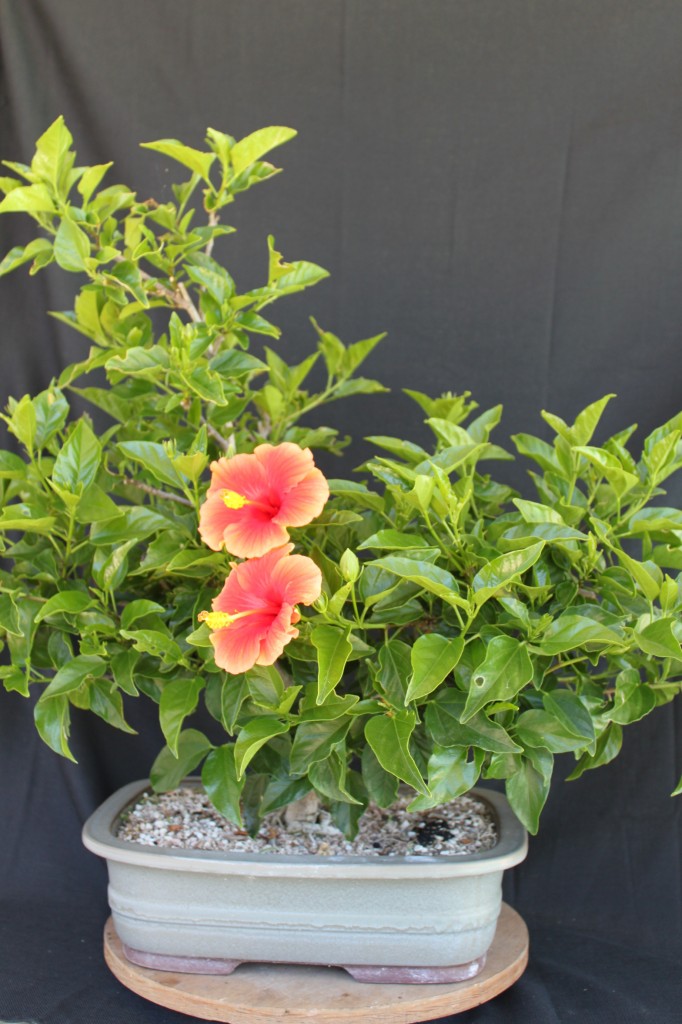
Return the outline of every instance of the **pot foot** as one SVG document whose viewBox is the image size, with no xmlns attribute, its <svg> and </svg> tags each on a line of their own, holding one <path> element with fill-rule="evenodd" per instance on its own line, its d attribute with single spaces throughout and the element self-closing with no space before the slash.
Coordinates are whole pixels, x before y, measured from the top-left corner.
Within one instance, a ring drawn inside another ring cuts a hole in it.
<svg viewBox="0 0 682 1024">
<path fill-rule="evenodd" d="M 444 984 L 461 982 L 474 978 L 483 968 L 486 961 L 486 954 L 465 964 L 439 967 L 374 966 L 356 965 L 342 965 L 355 981 L 365 983 L 398 984 Z"/>
<path fill-rule="evenodd" d="M 237 959 L 189 957 L 153 953 L 137 950 L 122 943 L 123 951 L 127 960 L 139 966 L 154 970 L 185 974 L 198 974 L 220 976 L 230 975 L 243 961 Z"/>
<path fill-rule="evenodd" d="M 356 981 L 361 983 L 406 984 L 438 984 L 455 983 L 468 980 L 476 976 L 484 967 L 486 959 L 485 955 L 465 964 L 441 967 L 420 967 L 365 965 L 318 965 L 339 967 L 347 972 Z M 152 953 L 138 950 L 121 943 L 127 960 L 136 965 L 153 970 L 184 974 L 227 976 L 233 973 L 244 961 L 238 959 L 191 957 Z"/>
</svg>

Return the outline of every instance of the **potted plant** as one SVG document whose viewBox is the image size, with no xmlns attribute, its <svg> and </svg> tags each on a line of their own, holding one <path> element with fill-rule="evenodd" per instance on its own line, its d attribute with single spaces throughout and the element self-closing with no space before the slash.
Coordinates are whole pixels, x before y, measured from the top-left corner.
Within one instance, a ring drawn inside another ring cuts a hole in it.
<svg viewBox="0 0 682 1024">
<path fill-rule="evenodd" d="M 536 833 L 557 752 L 575 755 L 573 778 L 612 759 L 619 752 L 622 729 L 674 697 L 682 684 L 679 571 L 682 567 L 682 511 L 659 504 L 663 483 L 682 463 L 682 413 L 648 436 L 638 460 L 627 449 L 632 427 L 597 445 L 593 439 L 609 396 L 583 410 L 572 425 L 544 412 L 554 443 L 523 433 L 512 438 L 517 452 L 532 464 L 533 497 L 522 497 L 490 476 L 487 463 L 514 457 L 490 439 L 502 408 L 479 412 L 468 394 L 435 397 L 411 392 L 435 438 L 429 450 L 403 438 L 371 437 L 377 452 L 352 479 L 324 479 L 311 450 L 339 453 L 345 443 L 333 429 L 305 424 L 306 413 L 341 397 L 385 390 L 356 372 L 382 336 L 347 345 L 315 324 L 316 350 L 293 367 L 272 347 L 281 333 L 263 313 L 274 300 L 322 281 L 324 270 L 304 261 L 286 263 L 269 238 L 267 282 L 244 293 L 214 254 L 226 206 L 277 171 L 263 157 L 295 133 L 276 126 L 237 140 L 210 129 L 202 151 L 168 139 L 146 145 L 186 169 L 168 201 L 141 200 L 124 185 L 102 185 L 110 165 L 76 167 L 71 135 L 60 117 L 39 140 L 31 166 L 9 162 L 0 212 L 28 212 L 40 230 L 37 239 L 5 256 L 0 274 L 28 263 L 32 273 L 54 262 L 83 281 L 72 311 L 55 315 L 89 339 L 89 352 L 40 394 L 10 401 L 4 418 L 19 450 L 0 452 L 2 568 L 0 575 L 0 629 L 9 655 L 0 671 L 5 688 L 25 696 L 36 690 L 35 723 L 44 741 L 68 758 L 71 708 L 86 709 L 126 732 L 125 702 L 143 696 L 157 703 L 166 745 L 150 768 L 153 791 L 172 790 L 194 771 L 220 814 L 254 832 L 264 814 L 326 810 L 343 833 L 352 838 L 369 804 L 389 809 L 407 789 L 412 811 L 437 810 L 484 780 L 503 780 L 514 818 L 500 794 L 485 790 L 501 831 L 497 847 L 467 858 L 423 855 L 392 858 L 247 855 L 141 849 L 111 831 L 142 785 L 134 784 L 110 799 L 85 828 L 86 845 L 109 858 L 116 926 L 134 956 L 184 958 L 186 968 L 228 970 L 244 958 L 406 968 L 412 980 L 453 979 L 479 970 L 495 931 L 502 870 L 525 856 L 525 830 Z M 190 723 L 200 700 L 225 733 L 218 743 Z M 88 413 L 73 417 L 70 399 L 78 397 L 105 417 L 99 433 Z M 411 933 L 403 923 L 410 898 L 427 910 Z M 177 925 L 181 902 L 195 906 L 186 927 Z M 257 357 L 248 348 L 254 335 L 267 340 Z M 165 919 L 171 926 L 152 936 L 150 922 Z M 224 953 L 224 929 L 241 942 Z M 368 904 L 378 924 L 362 927 Z"/>
</svg>

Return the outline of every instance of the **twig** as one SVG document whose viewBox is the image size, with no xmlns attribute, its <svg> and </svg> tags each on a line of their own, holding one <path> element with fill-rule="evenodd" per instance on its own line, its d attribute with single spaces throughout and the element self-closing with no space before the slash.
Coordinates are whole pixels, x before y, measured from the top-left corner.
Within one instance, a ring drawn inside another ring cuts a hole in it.
<svg viewBox="0 0 682 1024">
<path fill-rule="evenodd" d="M 202 416 L 202 421 L 206 427 L 209 434 L 216 442 L 222 450 L 229 454 L 234 454 L 234 442 L 232 437 L 227 439 L 222 435 Z"/>
<path fill-rule="evenodd" d="M 220 219 L 219 216 L 215 210 L 210 210 L 208 218 L 208 226 L 213 227 L 217 225 Z M 212 255 L 215 239 L 214 237 L 211 237 L 208 242 L 205 248 L 205 255 L 209 257 Z"/>
<path fill-rule="evenodd" d="M 130 478 L 124 478 L 124 484 L 135 487 L 150 495 L 160 498 L 176 502 L 194 509 L 193 503 L 188 499 L 178 495 L 152 487 L 152 486 Z"/>
</svg>

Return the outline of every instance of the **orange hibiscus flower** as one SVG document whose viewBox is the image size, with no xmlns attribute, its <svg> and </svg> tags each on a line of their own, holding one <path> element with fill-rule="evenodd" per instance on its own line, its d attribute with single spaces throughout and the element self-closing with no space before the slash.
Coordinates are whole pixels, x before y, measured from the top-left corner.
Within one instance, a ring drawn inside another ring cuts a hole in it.
<svg viewBox="0 0 682 1024">
<path fill-rule="evenodd" d="M 224 546 L 228 552 L 242 558 L 258 557 L 288 541 L 287 527 L 305 526 L 320 514 L 329 496 L 328 484 L 323 474 L 315 467 L 311 451 L 288 442 L 277 445 L 261 444 L 250 454 L 238 454 L 230 458 L 222 458 L 211 464 L 212 478 L 207 497 L 200 510 L 199 531 L 204 542 L 213 550 L 220 550 Z"/>
<path fill-rule="evenodd" d="M 242 673 L 256 665 L 272 665 L 283 652 L 285 646 L 299 634 L 294 624 L 301 619 L 296 604 L 310 605 L 320 596 L 322 579 L 320 570 L 308 556 L 290 554 L 293 545 L 289 544 L 269 552 L 265 556 L 234 565 L 221 592 L 212 603 L 213 610 L 200 613 L 199 620 L 207 623 L 210 629 L 216 664 L 232 674 Z"/>
</svg>

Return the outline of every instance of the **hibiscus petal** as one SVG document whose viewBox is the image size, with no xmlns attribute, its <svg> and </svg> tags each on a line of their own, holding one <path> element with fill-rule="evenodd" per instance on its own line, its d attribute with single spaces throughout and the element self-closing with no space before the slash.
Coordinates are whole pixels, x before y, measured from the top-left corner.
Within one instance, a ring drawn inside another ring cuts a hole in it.
<svg viewBox="0 0 682 1024">
<path fill-rule="evenodd" d="M 300 604 L 309 605 L 318 599 L 321 593 L 322 583 L 322 574 L 317 565 L 308 556 L 298 555 L 289 555 L 277 562 L 272 571 L 272 586 L 280 596 L 282 601 L 292 605 Z"/>
<path fill-rule="evenodd" d="M 241 611 L 255 609 L 266 609 L 275 615 L 279 612 L 282 602 L 281 588 L 273 584 L 274 569 L 282 560 L 286 560 L 293 548 L 293 544 L 287 544 L 269 552 L 265 555 L 236 565 L 226 580 L 221 593 L 214 599 L 212 606 L 215 611 L 222 611 L 234 614 Z"/>
<path fill-rule="evenodd" d="M 226 527 L 235 521 L 238 510 L 228 509 L 219 494 L 209 495 L 200 508 L 199 517 L 199 534 L 208 547 L 215 551 L 221 550 L 224 545 L 224 532 Z"/>
<path fill-rule="evenodd" d="M 299 635 L 299 631 L 291 625 L 294 611 L 292 605 L 284 604 L 279 614 L 272 622 L 265 637 L 261 640 L 260 651 L 256 664 L 263 665 L 272 665 L 282 654 L 286 645 Z"/>
<path fill-rule="evenodd" d="M 309 473 L 297 484 L 283 495 L 279 511 L 273 518 L 273 522 L 288 526 L 297 527 L 307 525 L 321 513 L 329 497 L 329 487 L 326 479 L 320 470 L 315 468 Z"/>
<path fill-rule="evenodd" d="M 289 535 L 284 526 L 265 516 L 259 510 L 246 506 L 239 511 L 239 517 L 234 521 L 226 523 L 223 533 L 223 538 L 226 549 L 231 553 L 243 558 L 259 558 L 271 550 L 282 546 L 288 541 Z"/>
<path fill-rule="evenodd" d="M 213 494 L 226 489 L 256 501 L 267 490 L 268 482 L 266 472 L 258 459 L 252 454 L 238 454 L 231 457 L 223 457 L 210 464 L 212 478 L 208 493 Z"/>
<path fill-rule="evenodd" d="M 255 665 L 260 654 L 263 639 L 267 636 L 273 620 L 273 616 L 254 614 L 239 620 L 212 634 L 210 638 L 213 646 L 216 665 L 228 672 L 235 675 L 246 671 Z"/>
<path fill-rule="evenodd" d="M 291 442 L 284 442 L 276 446 L 265 444 L 259 446 L 254 450 L 254 454 L 265 472 L 270 490 L 275 492 L 281 499 L 285 493 L 295 486 L 309 474 L 314 467 L 314 461 L 310 449 L 303 449 Z"/>
</svg>

